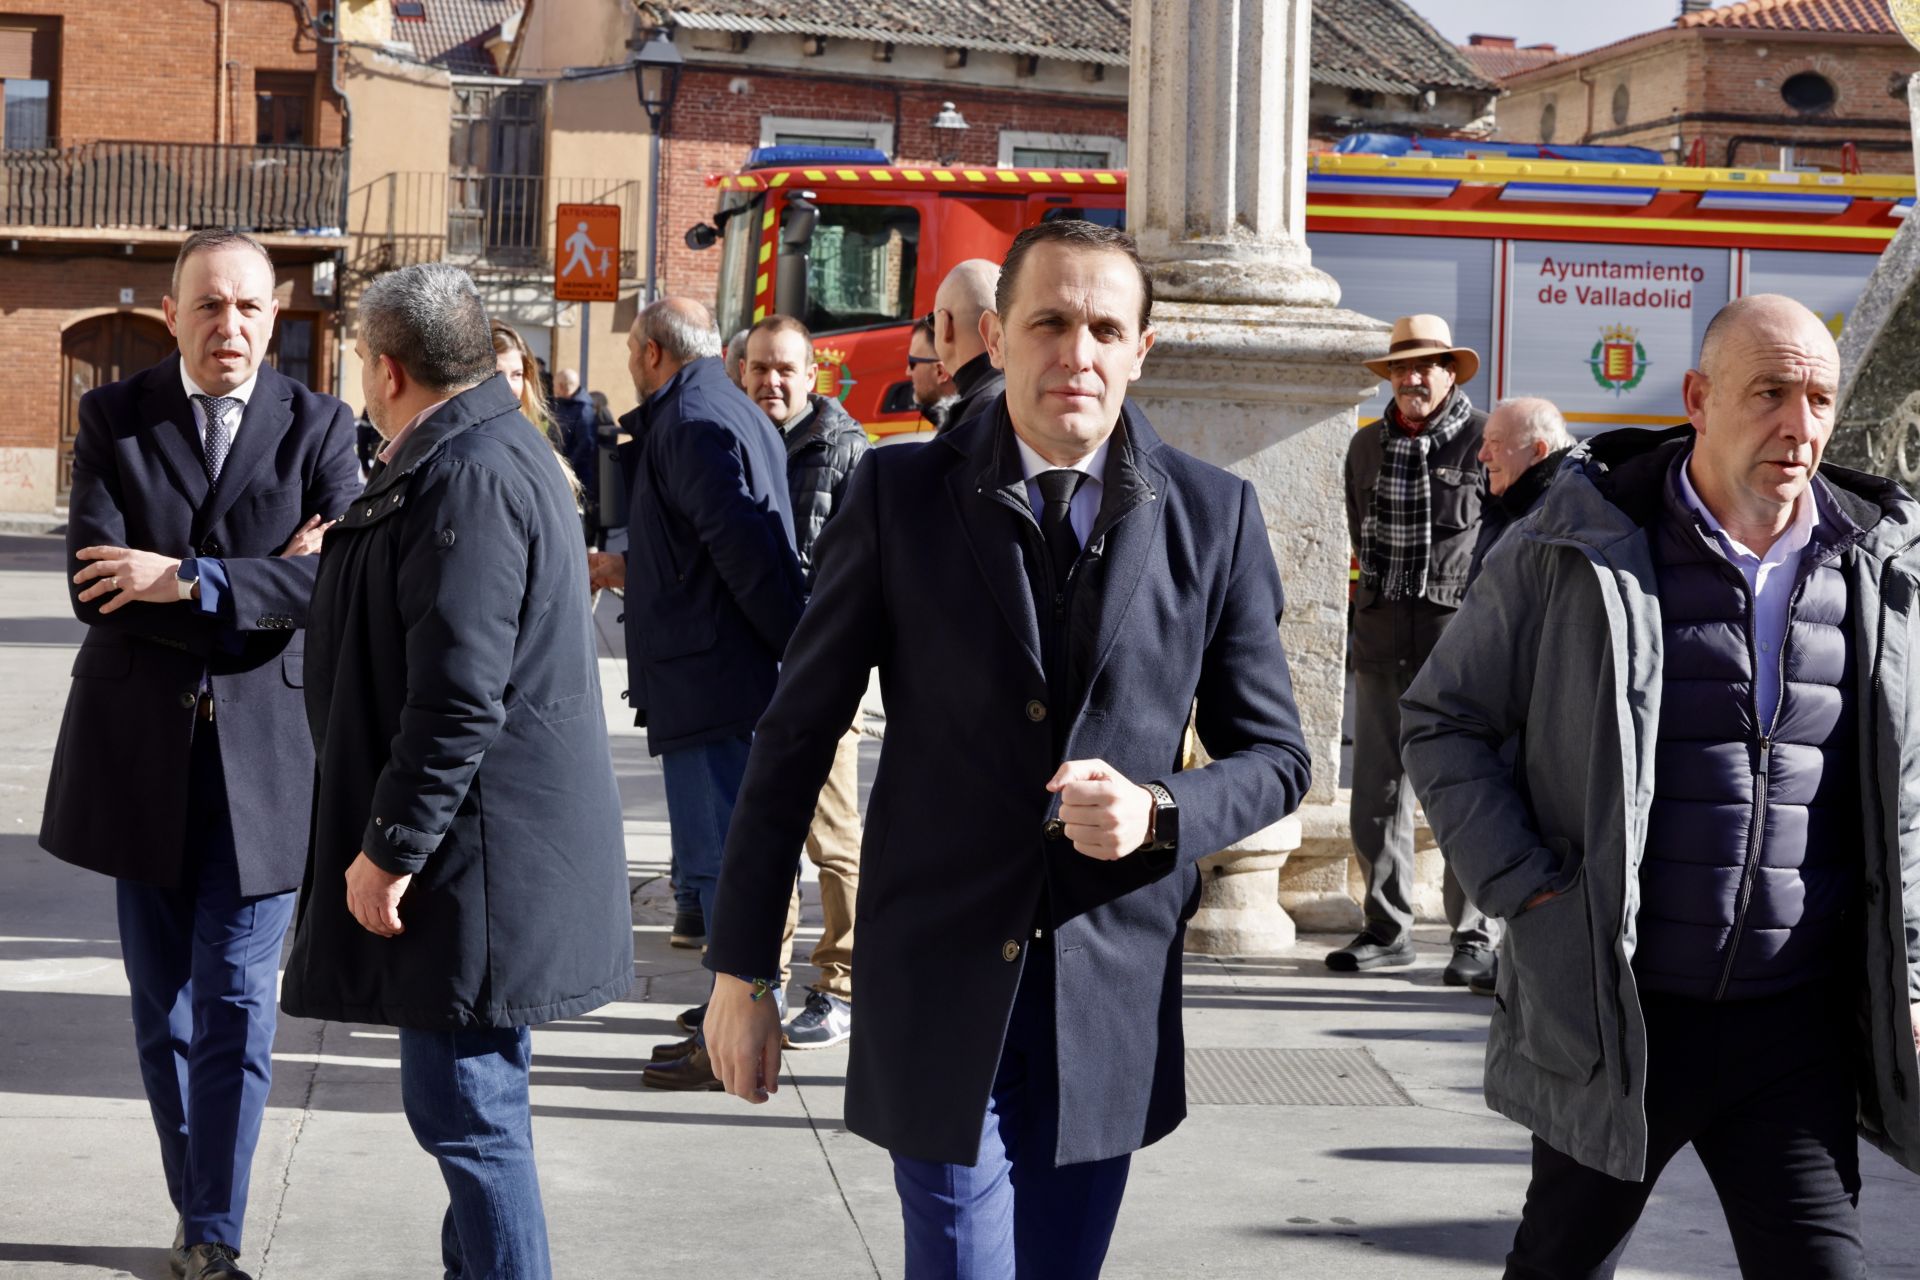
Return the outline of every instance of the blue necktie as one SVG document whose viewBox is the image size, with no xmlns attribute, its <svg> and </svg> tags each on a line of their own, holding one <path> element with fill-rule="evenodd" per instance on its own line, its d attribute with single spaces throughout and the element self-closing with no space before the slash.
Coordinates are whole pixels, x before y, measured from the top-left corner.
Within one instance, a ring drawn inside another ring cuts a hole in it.
<svg viewBox="0 0 1920 1280">
<path fill-rule="evenodd" d="M 231 437 L 228 414 L 243 403 L 235 398 L 197 395 L 193 398 L 200 402 L 207 421 L 203 450 L 203 460 L 211 488 L 217 481 L 230 447 Z"/>
</svg>

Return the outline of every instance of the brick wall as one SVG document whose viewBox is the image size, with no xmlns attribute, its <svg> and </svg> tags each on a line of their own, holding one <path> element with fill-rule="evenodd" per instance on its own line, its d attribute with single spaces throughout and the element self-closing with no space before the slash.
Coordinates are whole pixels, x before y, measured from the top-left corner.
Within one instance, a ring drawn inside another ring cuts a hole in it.
<svg viewBox="0 0 1920 1280">
<path fill-rule="evenodd" d="M 59 81 L 55 89 L 54 127 L 58 146 L 103 139 L 185 142 L 216 142 L 219 95 L 218 4 L 191 0 L 0 0 L 0 14 L 61 18 Z M 259 72 L 314 72 L 316 80 L 315 145 L 341 146 L 341 114 L 327 86 L 327 52 L 300 31 L 294 7 L 279 0 L 228 0 L 228 142 L 251 144 L 255 138 L 254 76 Z"/>
<path fill-rule="evenodd" d="M 1912 164 L 1904 86 L 1897 99 L 1888 92 L 1890 84 L 1920 68 L 1920 56 L 1903 43 L 1823 41 L 1692 34 L 1650 43 L 1580 67 L 1532 75 L 1515 84 L 1498 104 L 1496 138 L 1539 142 L 1541 113 L 1547 101 L 1554 101 L 1558 119 L 1553 141 L 1573 143 L 1585 140 L 1588 89 L 1580 73 L 1592 82 L 1594 143 L 1645 146 L 1679 160 L 1697 138 L 1705 138 L 1708 164 L 1718 167 L 1732 165 L 1753 168 L 1774 168 L 1783 142 L 1801 148 L 1800 161 L 1838 167 L 1843 142 L 1859 143 L 1861 165 L 1867 172 L 1908 173 Z M 1781 85 L 1801 71 L 1825 76 L 1837 90 L 1832 108 L 1808 116 L 1794 111 L 1782 100 Z M 1613 119 L 1614 94 L 1624 84 L 1629 105 L 1624 128 Z M 1761 117 L 1751 120 L 1676 119 L 1717 114 Z"/>
<path fill-rule="evenodd" d="M 171 262 L 98 257 L 71 258 L 16 256 L 5 261 L 5 288 L 0 290 L 0 351 L 6 351 L 11 366 L 31 372 L 12 385 L 13 409 L 0 417 L 0 446 L 52 447 L 57 441 L 61 406 L 61 333 L 77 318 L 90 312 L 119 310 L 119 289 L 130 286 L 136 289 L 135 309 L 157 315 L 169 282 Z"/>
<path fill-rule="evenodd" d="M 685 72 L 679 86 L 663 151 L 660 232 L 661 288 L 711 301 L 717 281 L 719 252 L 687 250 L 682 237 L 689 225 L 712 218 L 717 193 L 704 182 L 708 174 L 736 171 L 759 141 L 762 116 L 881 122 L 893 125 L 898 164 L 931 164 L 938 158 L 931 123 L 944 101 L 953 101 L 970 125 L 959 146 L 960 163 L 992 167 L 997 162 L 1002 129 L 1126 138 L 1125 103 L 1097 104 L 1053 94 L 1027 94 L 997 90 L 971 97 L 958 89 L 787 74 L 758 74 L 749 69 L 703 70 Z"/>
</svg>

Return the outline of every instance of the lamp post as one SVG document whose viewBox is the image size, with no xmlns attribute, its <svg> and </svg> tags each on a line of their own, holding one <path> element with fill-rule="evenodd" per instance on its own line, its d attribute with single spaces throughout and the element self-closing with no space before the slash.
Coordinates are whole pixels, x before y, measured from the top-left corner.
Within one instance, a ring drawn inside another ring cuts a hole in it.
<svg viewBox="0 0 1920 1280">
<path fill-rule="evenodd" d="M 959 157 L 960 135 L 970 127 L 962 114 L 955 107 L 951 101 L 941 103 L 941 109 L 931 124 L 936 146 L 936 158 L 939 165 L 948 166 L 955 164 Z"/>
<path fill-rule="evenodd" d="M 661 190 L 661 142 L 663 127 L 671 108 L 684 62 L 665 27 L 655 27 L 650 30 L 636 55 L 633 65 L 637 94 L 648 118 L 652 139 L 652 172 L 650 189 L 644 302 L 651 302 L 656 295 L 659 205 Z"/>
</svg>

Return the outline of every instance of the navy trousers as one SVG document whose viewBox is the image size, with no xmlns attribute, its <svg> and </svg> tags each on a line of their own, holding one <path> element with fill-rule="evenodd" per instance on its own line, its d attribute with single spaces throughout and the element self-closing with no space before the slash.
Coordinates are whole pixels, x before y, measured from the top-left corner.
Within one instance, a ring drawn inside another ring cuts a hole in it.
<svg viewBox="0 0 1920 1280">
<path fill-rule="evenodd" d="M 752 738 L 742 735 L 663 753 L 660 758 L 670 826 L 670 847 L 674 870 L 673 881 L 677 909 L 685 909 L 690 900 L 703 912 L 710 937 L 713 929 L 713 906 L 728 828 L 744 777 Z"/>
<path fill-rule="evenodd" d="M 173 889 L 117 880 L 117 906 L 123 958 L 131 989 L 133 1024 L 141 1075 L 159 1138 L 169 1194 L 183 1221 L 186 1242 L 241 1246 L 252 1159 L 271 1082 L 271 1050 L 276 1024 L 276 978 L 283 937 L 293 915 L 295 893 L 242 898 L 216 734 L 209 722 L 198 722 L 192 746 L 187 827 L 188 881 Z"/>
<path fill-rule="evenodd" d="M 1057 1167 L 1058 1096 L 1053 993 L 1054 967 L 1050 940 L 1036 940 L 1030 947 L 985 1117 L 978 1156 L 974 1165 L 946 1164 L 893 1155 L 905 1230 L 906 1280 L 1094 1280 L 1103 1264 L 1128 1178 L 1130 1155 Z"/>
</svg>

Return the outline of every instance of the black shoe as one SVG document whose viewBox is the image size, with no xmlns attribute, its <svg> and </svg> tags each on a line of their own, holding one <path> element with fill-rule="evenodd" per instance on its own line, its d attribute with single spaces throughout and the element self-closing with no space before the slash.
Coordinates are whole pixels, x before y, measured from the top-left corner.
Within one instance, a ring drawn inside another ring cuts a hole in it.
<svg viewBox="0 0 1920 1280">
<path fill-rule="evenodd" d="M 700 911 L 690 911 L 676 911 L 670 931 L 669 942 L 672 947 L 683 949 L 701 948 L 706 940 L 705 921 Z"/>
<path fill-rule="evenodd" d="M 677 1062 L 690 1055 L 698 1045 L 698 1035 L 693 1035 L 683 1040 L 657 1045 L 651 1051 L 651 1062 L 657 1064 Z"/>
<path fill-rule="evenodd" d="M 184 1216 L 177 1220 L 176 1234 L 169 1253 L 169 1268 L 171 1275 L 177 1279 L 184 1274 L 187 1265 L 188 1255 L 185 1239 Z"/>
<path fill-rule="evenodd" d="M 677 1015 L 675 1021 L 678 1028 L 690 1034 L 698 1032 L 703 1022 L 707 1009 L 707 1004 L 703 1003 L 683 1011 Z"/>
<path fill-rule="evenodd" d="M 642 1081 L 647 1087 L 665 1091 L 721 1091 L 724 1087 L 713 1071 L 710 1058 L 703 1045 L 696 1044 L 688 1055 L 676 1061 L 651 1065 L 643 1070 Z"/>
<path fill-rule="evenodd" d="M 1491 984 L 1496 962 L 1493 951 L 1484 945 L 1455 945 L 1452 958 L 1443 973 L 1443 982 L 1450 986 L 1469 986 L 1477 978 L 1484 977 Z"/>
<path fill-rule="evenodd" d="M 1474 995 L 1491 998 L 1495 995 L 1498 969 L 1497 955 L 1490 957 L 1483 973 L 1477 973 L 1469 978 L 1467 984 L 1468 990 Z"/>
<path fill-rule="evenodd" d="M 1412 966 L 1416 959 L 1411 939 L 1404 935 L 1395 943 L 1383 943 L 1367 932 L 1363 932 L 1345 947 L 1330 953 L 1324 961 L 1329 969 L 1338 972 L 1353 972 L 1380 968 Z"/>
<path fill-rule="evenodd" d="M 194 1244 L 187 1252 L 183 1280 L 253 1280 L 236 1265 L 237 1251 L 226 1245 L 215 1242 Z"/>
</svg>

